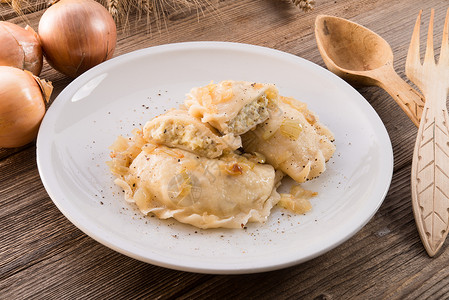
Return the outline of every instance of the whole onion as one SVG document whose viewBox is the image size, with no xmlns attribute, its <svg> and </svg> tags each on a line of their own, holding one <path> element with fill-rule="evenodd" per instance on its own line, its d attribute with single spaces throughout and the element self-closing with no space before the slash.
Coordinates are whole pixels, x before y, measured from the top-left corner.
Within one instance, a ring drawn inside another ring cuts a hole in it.
<svg viewBox="0 0 449 300">
<path fill-rule="evenodd" d="M 36 33 L 31 27 L 27 26 L 25 29 L 15 24 L 4 21 L 0 21 L 0 66 L 10 66 L 30 71 L 35 75 L 39 75 L 42 69 L 43 59 L 42 49 Z"/>
<path fill-rule="evenodd" d="M 0 66 L 0 148 L 9 148 L 22 146 L 32 141 L 36 138 L 41 121 L 45 113 L 45 101 L 48 101 L 53 88 L 50 83 L 40 79 L 28 71 L 24 71 L 14 67 Z"/>
<path fill-rule="evenodd" d="M 46 59 L 51 66 L 62 73 L 71 77 L 75 77 L 94 66 L 112 57 L 116 44 L 116 40 L 117 36 L 115 23 L 112 17 L 106 9 L 100 4 L 92 0 L 61 0 L 47 9 L 40 19 L 38 31 Z"/>
</svg>

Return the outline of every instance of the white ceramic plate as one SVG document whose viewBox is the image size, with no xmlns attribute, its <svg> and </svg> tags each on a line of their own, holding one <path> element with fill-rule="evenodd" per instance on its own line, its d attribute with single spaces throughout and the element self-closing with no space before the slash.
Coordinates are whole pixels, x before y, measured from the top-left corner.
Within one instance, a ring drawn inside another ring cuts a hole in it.
<svg viewBox="0 0 449 300">
<path fill-rule="evenodd" d="M 37 162 L 42 181 L 51 198 L 64 215 L 81 230 L 99 242 L 121 253 L 148 263 L 180 270 L 209 273 L 249 273 L 277 269 L 300 263 L 315 257 L 335 247 L 351 237 L 367 223 L 380 206 L 388 190 L 392 175 L 393 159 L 391 144 L 383 123 L 367 101 L 347 83 L 328 71 L 299 57 L 271 49 L 249 45 L 217 42 L 193 42 L 152 47 L 117 57 L 90 70 L 79 77 L 63 90 L 47 112 L 40 129 L 37 144 Z M 131 130 L 168 109 L 179 105 L 190 88 L 207 84 L 212 80 L 216 82 L 227 79 L 275 83 L 282 95 L 294 97 L 305 102 L 335 134 L 337 149 L 324 174 L 304 186 L 319 193 L 312 201 L 313 210 L 305 215 L 294 215 L 279 208 L 274 208 L 267 224 L 249 224 L 246 229 L 236 230 L 224 229 L 202 230 L 174 221 L 142 216 L 134 206 L 125 202 L 120 188 L 116 187 L 105 163 L 109 158 L 109 147 L 118 135 L 129 135 Z"/>
</svg>

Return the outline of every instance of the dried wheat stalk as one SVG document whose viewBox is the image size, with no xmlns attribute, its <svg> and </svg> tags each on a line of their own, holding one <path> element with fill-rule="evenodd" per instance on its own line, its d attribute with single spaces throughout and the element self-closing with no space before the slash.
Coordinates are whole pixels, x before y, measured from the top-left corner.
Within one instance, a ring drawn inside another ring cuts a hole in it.
<svg viewBox="0 0 449 300">
<path fill-rule="evenodd" d="M 118 18 L 118 13 L 119 1 L 117 0 L 107 0 L 107 8 L 110 13 L 115 20 L 119 19 Z"/>
<path fill-rule="evenodd" d="M 48 6 L 47 5 L 46 0 L 31 0 L 33 1 L 27 0 L 0 0 L 0 4 L 6 4 L 10 6 L 17 14 L 18 16 L 23 17 L 26 21 L 26 16 L 25 14 L 37 11 L 43 9 Z"/>
<path fill-rule="evenodd" d="M 293 3 L 294 4 L 300 8 L 300 9 L 304 11 L 308 11 L 312 10 L 315 4 L 315 1 L 313 0 L 291 0 Z"/>
<path fill-rule="evenodd" d="M 199 14 L 209 9 L 213 11 L 216 10 L 212 1 L 214 0 L 95 0 L 97 1 L 106 7 L 117 23 L 127 24 L 129 15 L 134 12 L 137 12 L 139 20 L 140 19 L 145 17 L 148 23 L 154 19 L 158 21 L 165 19 L 168 13 L 173 12 L 196 10 Z M 19 15 L 23 15 L 24 7 L 30 5 L 28 0 L 0 0 L 0 3 L 8 3 Z M 304 11 L 312 10 L 315 3 L 315 0 L 287 0 L 289 1 Z M 60 0 L 49 0 L 48 5 L 50 5 Z M 42 8 L 42 3 L 36 4 L 36 8 Z"/>
<path fill-rule="evenodd" d="M 23 15 L 22 6 L 22 1 L 20 0 L 1 0 L 5 2 L 3 3 L 8 3 L 14 10 L 14 11 L 20 15 Z"/>
</svg>

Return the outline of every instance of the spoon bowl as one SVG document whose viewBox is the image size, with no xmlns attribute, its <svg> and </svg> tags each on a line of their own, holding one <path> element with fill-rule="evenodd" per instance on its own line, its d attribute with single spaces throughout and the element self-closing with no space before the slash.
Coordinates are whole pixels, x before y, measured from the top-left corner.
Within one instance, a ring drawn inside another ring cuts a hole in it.
<svg viewBox="0 0 449 300">
<path fill-rule="evenodd" d="M 393 53 L 391 47 L 385 40 L 375 33 L 367 28 L 353 22 L 333 16 L 320 15 L 316 18 L 315 25 L 315 34 L 318 47 L 324 62 L 329 70 L 355 86 L 366 85 L 372 86 L 373 85 L 378 86 L 386 90 L 400 106 L 417 127 L 418 127 L 424 105 L 424 100 L 422 96 L 403 80 L 399 76 L 395 71 L 393 67 Z"/>
<path fill-rule="evenodd" d="M 326 49 L 327 59 L 326 65 L 330 61 L 341 69 L 355 71 L 367 71 L 376 69 L 393 62 L 393 53 L 389 44 L 383 39 L 375 33 L 361 26 L 351 22 L 341 20 L 341 18 L 333 17 L 320 16 L 316 24 L 320 39 L 324 49 Z"/>
</svg>

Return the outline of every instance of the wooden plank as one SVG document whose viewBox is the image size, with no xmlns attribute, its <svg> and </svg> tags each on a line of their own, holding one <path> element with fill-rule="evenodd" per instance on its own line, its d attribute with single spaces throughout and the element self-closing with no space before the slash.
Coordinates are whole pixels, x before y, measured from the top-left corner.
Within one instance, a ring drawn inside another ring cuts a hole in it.
<svg viewBox="0 0 449 300">
<path fill-rule="evenodd" d="M 202 281 L 207 275 L 179 272 L 146 264 L 119 254 L 93 241 L 84 235 L 80 235 L 59 245 L 58 252 L 50 253 L 43 259 L 36 261 L 25 269 L 11 275 L 1 283 L 2 295 L 6 299 L 22 299 L 37 298 L 42 299 L 51 297 L 70 299 L 101 298 L 117 299 L 146 297 L 150 295 L 154 298 L 162 296 L 171 297 L 183 290 Z"/>
</svg>

